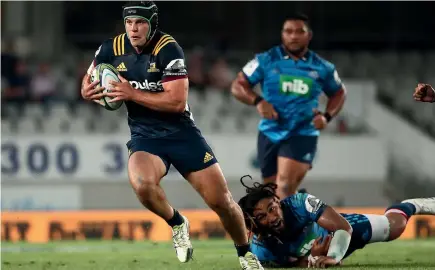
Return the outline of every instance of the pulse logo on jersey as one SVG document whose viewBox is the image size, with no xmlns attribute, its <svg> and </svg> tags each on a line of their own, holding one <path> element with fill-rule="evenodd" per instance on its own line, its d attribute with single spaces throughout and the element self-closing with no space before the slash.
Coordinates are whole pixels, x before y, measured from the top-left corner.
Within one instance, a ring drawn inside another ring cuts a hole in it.
<svg viewBox="0 0 435 270">
<path fill-rule="evenodd" d="M 310 93 L 311 88 L 312 90 L 313 80 L 308 78 L 295 76 L 284 75 L 280 75 L 280 92 L 287 95 L 308 96 Z"/>
<path fill-rule="evenodd" d="M 153 92 L 160 92 L 164 91 L 161 81 L 155 82 L 148 82 L 148 80 L 143 81 L 145 82 L 129 81 L 129 83 L 134 87 L 132 88 L 138 89 L 145 90 Z"/>
</svg>

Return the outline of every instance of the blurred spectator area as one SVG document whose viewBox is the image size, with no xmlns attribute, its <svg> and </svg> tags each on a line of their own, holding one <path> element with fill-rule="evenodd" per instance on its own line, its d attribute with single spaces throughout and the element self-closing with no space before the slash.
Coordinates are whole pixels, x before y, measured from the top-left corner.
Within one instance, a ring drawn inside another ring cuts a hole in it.
<svg viewBox="0 0 435 270">
<path fill-rule="evenodd" d="M 435 137 L 435 106 L 431 104 L 416 104 L 412 98 L 412 91 L 418 82 L 435 83 L 435 47 L 433 13 L 435 2 L 224 2 L 158 2 L 161 13 L 160 26 L 174 37 L 185 50 L 191 88 L 188 100 L 200 129 L 213 132 L 254 132 L 259 119 L 255 109 L 237 102 L 229 94 L 230 83 L 244 64 L 257 53 L 279 43 L 281 22 L 289 10 L 300 10 L 311 16 L 314 35 L 311 47 L 323 57 L 335 64 L 341 77 L 345 79 L 362 79 L 376 82 L 378 90 L 378 99 L 421 129 Z M 123 31 L 120 8 L 123 2 L 109 2 L 102 9 L 99 2 L 2 2 L 2 50 L 1 61 L 2 133 L 63 132 L 103 132 L 107 130 L 126 131 L 125 121 L 118 121 L 118 117 L 125 117 L 125 109 L 114 112 L 106 112 L 94 104 L 83 102 L 80 97 L 80 82 L 101 42 Z M 328 132 L 339 133 L 366 132 L 359 125 L 354 126 L 352 117 L 343 113 L 330 126 Z M 208 12 L 192 12 L 186 17 L 185 12 L 178 12 L 183 8 Z M 108 121 L 96 121 L 96 114 L 102 114 Z"/>
</svg>

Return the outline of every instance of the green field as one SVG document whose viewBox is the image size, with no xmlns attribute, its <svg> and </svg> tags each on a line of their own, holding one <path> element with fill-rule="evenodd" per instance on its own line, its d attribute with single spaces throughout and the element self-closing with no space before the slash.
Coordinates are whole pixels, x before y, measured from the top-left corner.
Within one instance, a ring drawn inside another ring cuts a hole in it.
<svg viewBox="0 0 435 270">
<path fill-rule="evenodd" d="M 64 242 L 39 245 L 35 244 L 20 244 L 2 243 L 2 269 L 43 269 L 82 270 L 139 269 L 143 270 L 152 269 L 160 270 L 169 269 L 239 269 L 238 261 L 233 248 L 231 242 L 220 240 L 209 240 L 205 241 L 194 241 L 194 260 L 185 264 L 180 264 L 177 259 L 170 243 L 132 242 Z M 421 240 L 417 241 L 397 241 L 389 243 L 378 243 L 369 245 L 363 250 L 358 251 L 348 258 L 340 268 L 353 269 L 435 269 L 435 240 Z"/>
</svg>

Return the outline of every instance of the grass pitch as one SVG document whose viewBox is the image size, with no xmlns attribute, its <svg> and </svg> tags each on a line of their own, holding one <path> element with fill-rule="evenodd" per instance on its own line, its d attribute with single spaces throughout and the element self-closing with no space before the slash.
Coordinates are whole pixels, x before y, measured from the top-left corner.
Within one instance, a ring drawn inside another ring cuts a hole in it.
<svg viewBox="0 0 435 270">
<path fill-rule="evenodd" d="M 123 270 L 127 269 L 154 270 L 190 269 L 194 270 L 211 269 L 240 270 L 234 247 L 230 241 L 222 240 L 206 240 L 202 241 L 193 241 L 194 249 L 194 260 L 184 264 L 179 263 L 172 247 L 171 243 L 133 242 L 61 242 L 45 244 L 2 243 L 2 269 L 43 270 L 61 269 L 66 270 Z M 404 269 L 435 269 L 435 240 L 415 240 L 413 241 L 396 241 L 388 243 L 379 243 L 367 245 L 365 249 L 356 252 L 344 261 L 342 268 L 347 269 L 389 269 L 393 270 Z"/>
</svg>

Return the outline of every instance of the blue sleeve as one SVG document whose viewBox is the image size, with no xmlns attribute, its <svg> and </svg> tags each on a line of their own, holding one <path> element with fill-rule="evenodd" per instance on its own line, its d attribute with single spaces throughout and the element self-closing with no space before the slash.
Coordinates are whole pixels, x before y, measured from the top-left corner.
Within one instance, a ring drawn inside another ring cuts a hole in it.
<svg viewBox="0 0 435 270">
<path fill-rule="evenodd" d="M 254 86 L 260 82 L 264 79 L 264 72 L 260 55 L 256 55 L 256 57 L 250 61 L 243 67 L 242 72 L 245 76 L 251 86 Z"/>
<path fill-rule="evenodd" d="M 342 82 L 334 65 L 330 64 L 329 66 L 328 64 L 326 71 L 325 84 L 323 88 L 324 93 L 329 97 L 333 96 L 336 93 L 343 87 Z"/>
<path fill-rule="evenodd" d="M 285 203 L 286 203 L 291 205 L 295 213 L 299 218 L 301 222 L 317 222 L 317 221 L 323 213 L 327 206 L 324 202 L 314 196 L 310 194 L 304 193 L 298 193 L 294 195 L 285 199 Z"/>
<path fill-rule="evenodd" d="M 251 245 L 251 252 L 257 256 L 263 267 L 268 268 L 279 268 L 286 267 L 284 268 L 293 267 L 295 263 L 296 261 L 297 263 L 298 258 L 289 256 L 285 257 L 280 256 L 280 257 L 275 256 L 270 250 L 266 248 L 262 242 L 257 241 L 254 236 L 254 238 Z"/>
<path fill-rule="evenodd" d="M 252 244 L 251 245 L 251 252 L 257 256 L 260 262 L 266 264 L 277 263 L 277 257 L 273 255 L 271 251 L 269 250 L 260 242 L 253 240 Z"/>
</svg>

